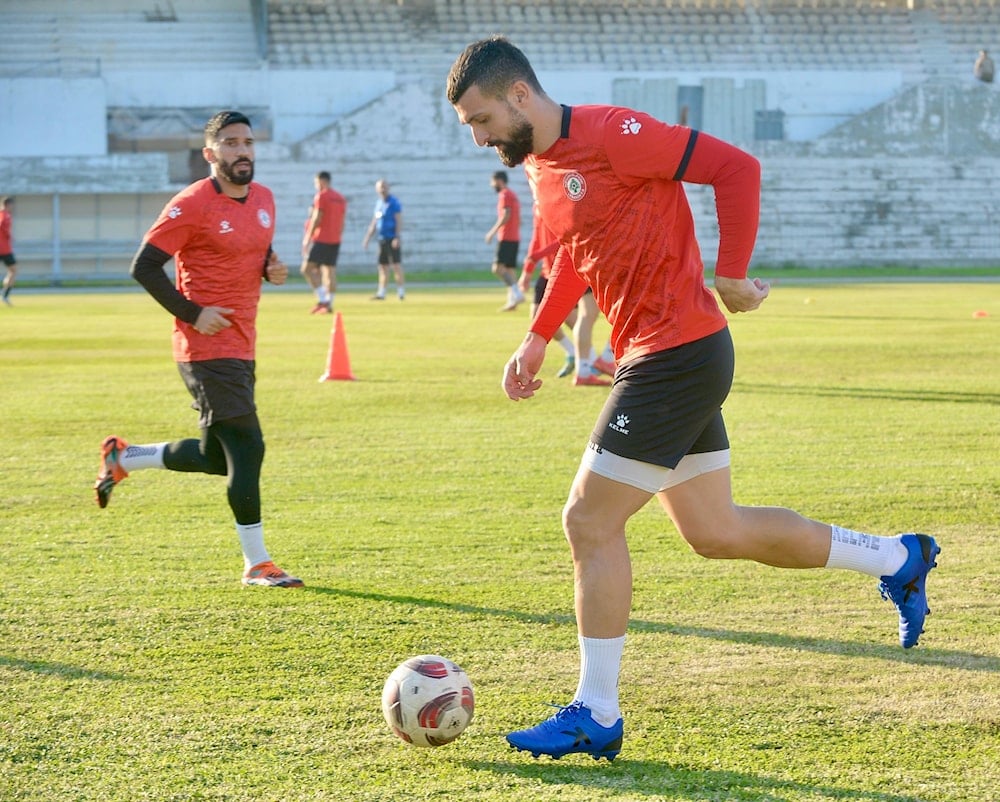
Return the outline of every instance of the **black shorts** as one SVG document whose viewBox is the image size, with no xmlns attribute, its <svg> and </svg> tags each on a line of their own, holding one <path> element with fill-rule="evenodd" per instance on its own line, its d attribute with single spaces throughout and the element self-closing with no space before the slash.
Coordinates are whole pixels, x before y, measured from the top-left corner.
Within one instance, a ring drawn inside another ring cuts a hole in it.
<svg viewBox="0 0 1000 802">
<path fill-rule="evenodd" d="M 513 269 L 517 267 L 517 258 L 519 247 L 519 241 L 498 241 L 496 249 L 496 253 L 494 263 Z"/>
<path fill-rule="evenodd" d="M 378 260 L 378 264 L 382 265 L 397 264 L 401 263 L 401 247 L 393 247 L 391 239 L 381 239 L 378 241 L 379 247 Z"/>
<path fill-rule="evenodd" d="M 734 352 L 728 328 L 705 338 L 625 363 L 616 370 L 614 384 L 591 437 L 591 442 L 616 455 L 672 469 L 689 453 L 703 453 L 729 449 L 729 444 L 721 409 L 731 387 L 734 368 Z"/>
<path fill-rule="evenodd" d="M 12 253 L 0 255 L 0 259 L 5 265 L 10 266 L 14 266 L 16 263 L 15 255 Z"/>
<path fill-rule="evenodd" d="M 547 277 L 540 275 L 536 280 L 534 287 L 534 303 L 540 306 L 548 281 Z"/>
<path fill-rule="evenodd" d="M 255 361 L 226 358 L 176 364 L 187 388 L 194 399 L 191 407 L 199 412 L 199 426 L 204 429 L 216 422 L 254 413 L 256 409 L 254 398 L 255 378 Z"/>
<path fill-rule="evenodd" d="M 340 246 L 339 242 L 335 244 L 318 242 L 313 242 L 308 253 L 307 261 L 319 265 L 323 265 L 332 267 L 336 267 Z"/>
</svg>

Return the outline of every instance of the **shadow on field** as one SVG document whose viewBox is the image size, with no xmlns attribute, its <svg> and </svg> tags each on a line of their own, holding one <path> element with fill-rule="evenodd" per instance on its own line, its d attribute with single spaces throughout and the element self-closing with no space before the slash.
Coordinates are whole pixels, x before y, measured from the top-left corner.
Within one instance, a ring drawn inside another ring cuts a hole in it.
<svg viewBox="0 0 1000 802">
<path fill-rule="evenodd" d="M 87 679 L 101 681 L 118 681 L 127 679 L 126 675 L 91 670 L 72 665 L 48 661 L 20 659 L 0 655 L 0 666 L 7 667 L 36 674 L 56 676 L 65 679 Z"/>
<path fill-rule="evenodd" d="M 897 388 L 846 387 L 773 384 L 733 381 L 733 393 L 778 395 L 787 396 L 791 395 L 876 400 L 946 403 L 1000 404 L 1000 393 L 982 392 L 963 392 L 943 390 L 908 390 Z"/>
<path fill-rule="evenodd" d="M 636 632 L 668 634 L 679 637 L 693 637 L 728 642 L 827 654 L 858 656 L 919 665 L 938 666 L 983 672 L 1000 673 L 1000 657 L 968 652 L 920 647 L 904 650 L 897 645 L 879 644 L 863 641 L 850 641 L 815 638 L 803 636 L 716 628 L 696 627 L 632 619 L 629 624 L 629 629 Z M 524 623 L 576 625 L 572 615 L 539 614 L 507 609 L 492 608 L 416 596 L 384 594 L 373 592 L 308 586 L 302 591 L 411 606 L 449 610 L 458 613 L 480 616 L 493 616 Z"/>
<path fill-rule="evenodd" d="M 862 799 L 868 802 L 926 802 L 926 797 L 881 793 L 866 789 L 858 790 L 820 785 L 813 785 L 739 772 L 706 770 L 687 766 L 651 761 L 632 761 L 619 757 L 612 764 L 587 760 L 581 764 L 558 763 L 548 760 L 516 763 L 501 761 L 463 761 L 469 768 L 537 780 L 548 785 L 583 785 L 590 791 L 596 788 L 604 788 L 614 792 L 613 799 L 621 793 L 632 799 L 635 794 L 695 800 L 724 799 L 759 800 L 763 802 L 780 802 L 786 798 L 785 794 L 799 798 L 803 794 L 821 794 L 825 797 L 845 800 Z M 566 789 L 567 799 L 572 799 L 572 789 Z"/>
</svg>

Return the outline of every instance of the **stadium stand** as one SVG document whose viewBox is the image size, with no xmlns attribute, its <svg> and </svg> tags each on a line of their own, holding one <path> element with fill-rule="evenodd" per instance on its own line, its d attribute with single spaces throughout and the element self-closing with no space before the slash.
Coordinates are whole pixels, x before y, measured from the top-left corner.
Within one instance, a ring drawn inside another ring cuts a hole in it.
<svg viewBox="0 0 1000 802">
<path fill-rule="evenodd" d="M 493 32 L 506 33 L 527 52 L 553 95 L 567 102 L 616 102 L 643 108 L 671 122 L 680 120 L 741 144 L 762 159 L 765 177 L 762 226 L 755 258 L 758 264 L 994 264 L 1000 240 L 1000 191 L 1000 93 L 970 76 L 978 49 L 1000 50 L 1000 0 L 394 0 L 33 0 L 32 4 L 0 5 L 0 21 L 8 41 L 0 57 L 0 97 L 10 97 L 11 114 L 0 114 L 0 193 L 20 196 L 16 234 L 24 275 L 62 280 L 122 277 L 132 250 L 165 198 L 201 171 L 198 123 L 213 108 L 233 106 L 251 110 L 259 138 L 258 177 L 276 191 L 279 214 L 276 248 L 293 263 L 315 171 L 327 168 L 350 203 L 341 261 L 343 270 L 369 270 L 374 256 L 359 245 L 374 202 L 373 182 L 384 175 L 405 204 L 408 265 L 423 268 L 487 264 L 492 255 L 480 236 L 491 224 L 494 198 L 487 179 L 497 164 L 494 154 L 474 147 L 443 97 L 443 78 L 454 56 L 470 41 Z M 708 264 L 714 259 L 714 201 L 709 188 L 689 188 Z M 50 104 L 58 104 L 71 137 L 52 129 Z M 513 188 L 527 198 L 523 174 L 513 171 Z"/>
</svg>

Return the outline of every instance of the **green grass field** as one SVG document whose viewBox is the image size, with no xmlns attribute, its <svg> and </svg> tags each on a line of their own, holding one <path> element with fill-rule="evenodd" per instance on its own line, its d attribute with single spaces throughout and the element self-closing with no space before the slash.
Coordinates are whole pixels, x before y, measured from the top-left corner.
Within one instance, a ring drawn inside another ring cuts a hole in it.
<svg viewBox="0 0 1000 802">
<path fill-rule="evenodd" d="M 614 764 L 573 755 L 556 762 L 509 751 L 502 735 L 545 718 L 576 689 L 577 656 L 570 561 L 559 523 L 560 508 L 605 391 L 548 378 L 536 399 L 513 405 L 498 388 L 502 365 L 524 333 L 527 314 L 497 315 L 502 290 L 412 290 L 406 303 L 371 304 L 361 291 L 338 295 L 356 381 L 319 383 L 330 339 L 330 318 L 309 317 L 306 292 L 267 291 L 261 303 L 257 398 L 268 444 L 263 480 L 266 539 L 275 560 L 307 581 L 303 592 L 240 587 L 240 557 L 221 478 L 142 470 L 123 482 L 103 512 L 91 499 L 98 443 L 109 432 L 143 444 L 196 434 L 196 418 L 169 354 L 170 318 L 142 293 L 19 294 L 0 313 L 0 412 L 2 419 L 0 535 L 6 574 L 0 588 L 0 799 L 12 802 L 246 800 L 702 801 L 986 802 L 997 799 L 1000 777 L 1000 283 L 777 286 L 761 311 L 733 318 L 738 375 L 725 411 L 733 445 L 734 493 L 742 504 L 785 504 L 813 517 L 872 532 L 931 531 L 944 549 L 930 583 L 931 616 L 919 648 L 904 652 L 896 642 L 896 615 L 870 578 L 849 572 L 789 571 L 699 558 L 685 545 L 654 502 L 629 527 L 635 576 L 634 611 L 621 680 L 627 742 Z M 409 748 L 389 733 L 379 709 L 383 680 L 402 658 L 425 652 L 444 653 L 467 669 L 477 691 L 476 719 L 459 741 L 438 750 Z M 563 359 L 554 346 L 544 370 L 551 377 Z"/>
</svg>

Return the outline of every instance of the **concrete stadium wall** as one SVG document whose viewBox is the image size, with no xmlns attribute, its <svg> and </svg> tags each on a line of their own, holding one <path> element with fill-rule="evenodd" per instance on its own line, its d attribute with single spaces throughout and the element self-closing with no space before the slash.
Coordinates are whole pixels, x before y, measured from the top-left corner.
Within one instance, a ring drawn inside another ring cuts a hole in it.
<svg viewBox="0 0 1000 802">
<path fill-rule="evenodd" d="M 936 91 L 922 86 L 877 107 L 814 143 L 759 143 L 746 146 L 761 159 L 763 168 L 762 217 L 755 262 L 761 265 L 950 265 L 997 264 L 1000 247 L 1000 137 L 993 135 L 1000 110 L 1000 93 L 974 86 L 941 86 Z M 479 244 L 493 217 L 492 194 L 488 187 L 489 173 L 502 167 L 491 150 L 476 147 L 435 84 L 411 82 L 398 87 L 292 149 L 261 154 L 259 175 L 269 177 L 279 197 L 289 199 L 295 219 L 303 215 L 311 194 L 311 174 L 320 169 L 329 169 L 339 190 L 361 202 L 360 220 L 348 217 L 348 229 L 366 226 L 374 198 L 372 184 L 381 175 L 389 179 L 405 204 L 408 262 L 423 267 L 488 263 L 491 254 Z M 707 264 L 713 264 L 718 243 L 712 188 L 687 185 Z M 345 242 L 342 259 L 344 266 L 364 265 L 367 260 L 354 243 Z M 279 225 L 279 243 L 285 252 L 297 246 L 298 229 L 289 233 Z M 525 201 L 528 197 L 522 171 L 513 169 L 514 187 Z M 936 123 L 944 106 L 951 110 L 947 125 Z M 881 127 L 895 135 L 879 138 L 875 129 Z M 979 147 L 966 148 L 967 137 L 973 137 Z M 522 239 L 531 236 L 525 222 Z"/>
<path fill-rule="evenodd" d="M 98 156 L 107 153 L 107 101 L 106 86 L 101 80 L 93 78 L 57 78 L 25 77 L 16 79 L 0 79 L 0 158 L 69 155 Z"/>
<path fill-rule="evenodd" d="M 907 264 L 997 264 L 1000 185 L 1000 93 L 995 86 L 923 85 L 900 92 L 812 142 L 743 142 L 764 165 L 763 212 L 755 262 L 760 265 Z M 357 106 L 350 111 L 324 109 L 302 126 L 311 133 L 301 140 L 278 136 L 258 148 L 257 178 L 274 189 L 279 204 L 275 248 L 291 264 L 297 263 L 302 222 L 312 195 L 312 175 L 321 168 L 333 172 L 335 186 L 350 202 L 341 262 L 344 271 L 370 271 L 375 255 L 361 250 L 360 241 L 374 202 L 373 182 L 384 175 L 405 204 L 404 259 L 410 268 L 429 269 L 483 265 L 484 277 L 493 252 L 481 239 L 494 220 L 495 196 L 488 184 L 489 175 L 501 166 L 491 150 L 475 148 L 467 129 L 460 126 L 438 79 L 409 80 L 384 91 L 386 75 L 358 72 L 336 76 Z M 164 154 L 81 155 L 74 157 L 14 157 L 0 149 L 0 191 L 6 194 L 169 193 L 181 187 L 170 182 Z M 230 96 L 243 102 L 309 112 L 296 98 L 325 93 L 326 79 L 319 73 L 280 76 L 264 71 L 258 80 L 235 72 L 222 82 L 178 75 L 159 94 L 166 101 L 225 105 L 218 87 L 240 85 Z M 555 98 L 572 102 L 608 102 L 617 73 L 600 77 L 547 73 L 542 77 Z M 707 264 L 713 264 L 717 247 L 712 189 L 688 186 Z M 150 75 L 129 82 L 107 79 L 102 101 L 137 102 L 161 85 Z M 15 234 L 36 257 L 23 273 L 44 276 L 52 246 L 22 237 L 16 223 Z M 103 278 L 125 275 L 126 256 L 118 251 L 94 269 Z M 47 128 L 63 142 L 78 141 L 65 119 Z M 513 170 L 514 187 L 527 207 L 528 191 L 521 170 Z M 80 97 L 94 98 L 94 88 L 88 80 Z M 316 124 L 326 114 L 336 119 L 317 131 Z M 521 238 L 530 236 L 526 214 Z"/>
</svg>

